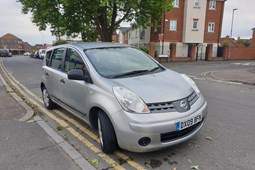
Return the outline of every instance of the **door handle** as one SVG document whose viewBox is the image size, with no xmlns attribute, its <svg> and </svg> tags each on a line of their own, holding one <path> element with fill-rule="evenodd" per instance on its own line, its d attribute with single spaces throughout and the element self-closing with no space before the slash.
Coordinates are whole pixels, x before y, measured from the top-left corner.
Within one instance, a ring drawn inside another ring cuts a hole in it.
<svg viewBox="0 0 255 170">
<path fill-rule="evenodd" d="M 60 81 L 62 84 L 66 84 L 65 83 L 64 79 L 60 79 Z"/>
</svg>

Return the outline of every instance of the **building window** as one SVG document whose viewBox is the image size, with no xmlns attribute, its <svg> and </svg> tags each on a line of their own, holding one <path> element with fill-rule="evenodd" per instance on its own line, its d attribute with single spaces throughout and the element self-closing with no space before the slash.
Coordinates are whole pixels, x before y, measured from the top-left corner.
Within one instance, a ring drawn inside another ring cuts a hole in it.
<svg viewBox="0 0 255 170">
<path fill-rule="evenodd" d="M 174 0 L 173 2 L 173 6 L 176 8 L 180 7 L 179 6 L 179 0 Z"/>
<path fill-rule="evenodd" d="M 199 0 L 195 0 L 194 5 L 194 7 L 199 7 Z"/>
<path fill-rule="evenodd" d="M 198 19 L 193 19 L 193 23 L 192 28 L 194 30 L 198 30 Z"/>
<path fill-rule="evenodd" d="M 209 9 L 216 9 L 216 1 L 214 0 L 210 0 L 209 5 Z"/>
<path fill-rule="evenodd" d="M 208 32 L 212 32 L 211 33 L 215 31 L 215 23 L 213 22 L 209 22 L 208 27 Z"/>
<path fill-rule="evenodd" d="M 176 31 L 177 29 L 177 21 L 175 20 L 170 20 L 170 31 Z"/>
</svg>

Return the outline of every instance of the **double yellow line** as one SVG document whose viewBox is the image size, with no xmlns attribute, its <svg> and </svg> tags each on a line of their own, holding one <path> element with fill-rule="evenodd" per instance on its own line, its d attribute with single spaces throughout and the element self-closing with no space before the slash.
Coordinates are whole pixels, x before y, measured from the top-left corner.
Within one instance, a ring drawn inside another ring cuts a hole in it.
<svg viewBox="0 0 255 170">
<path fill-rule="evenodd" d="M 118 163 L 106 154 L 101 151 L 101 150 L 79 133 L 66 122 L 64 120 L 60 119 L 36 102 L 34 99 L 38 100 L 42 105 L 43 103 L 42 99 L 36 96 L 12 76 L 12 75 L 8 74 L 8 72 L 1 62 L 1 68 L 6 76 L 9 80 L 11 84 L 15 86 L 18 89 L 23 90 L 28 94 L 34 98 L 35 99 L 29 98 L 29 100 L 48 116 L 55 121 L 61 126 L 66 128 L 71 134 L 79 140 L 92 151 L 98 155 L 101 158 L 108 164 L 117 170 L 122 170 L 126 169 L 124 168 Z M 99 137 L 75 120 L 66 115 L 62 112 L 58 110 L 53 110 L 53 113 L 54 112 L 64 119 L 78 128 L 85 134 L 97 142 L 100 143 Z M 118 151 L 117 150 L 114 154 L 125 161 L 131 166 L 135 169 L 139 170 L 143 170 L 146 168 L 144 168 L 139 164 L 134 161 L 126 155 L 125 154 Z"/>
</svg>

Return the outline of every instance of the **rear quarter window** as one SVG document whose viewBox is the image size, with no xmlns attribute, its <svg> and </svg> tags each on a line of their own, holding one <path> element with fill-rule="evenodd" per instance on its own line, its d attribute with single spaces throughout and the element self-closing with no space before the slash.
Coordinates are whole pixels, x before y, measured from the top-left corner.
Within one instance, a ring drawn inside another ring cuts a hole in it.
<svg viewBox="0 0 255 170">
<path fill-rule="evenodd" d="M 64 55 L 64 49 L 62 48 L 60 49 L 55 49 L 53 52 L 51 59 L 50 67 L 60 70 L 61 70 L 62 59 Z"/>
<path fill-rule="evenodd" d="M 50 59 L 52 51 L 52 50 L 48 51 L 47 50 L 46 57 L 46 66 L 50 66 Z"/>
</svg>

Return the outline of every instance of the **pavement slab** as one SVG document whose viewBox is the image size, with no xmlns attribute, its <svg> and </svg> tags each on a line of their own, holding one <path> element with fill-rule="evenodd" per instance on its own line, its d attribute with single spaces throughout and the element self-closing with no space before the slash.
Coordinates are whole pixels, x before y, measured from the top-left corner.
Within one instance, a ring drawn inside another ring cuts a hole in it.
<svg viewBox="0 0 255 170">
<path fill-rule="evenodd" d="M 0 120 L 18 120 L 24 116 L 25 114 L 25 110 L 20 106 L 19 105 L 7 92 L 4 86 L 2 86 L 4 85 L 0 86 Z M 1 80 L 0 82 L 2 83 Z"/>
<path fill-rule="evenodd" d="M 36 122 L 31 123 L 14 121 L 9 120 L 7 121 L 0 121 L 0 136 L 1 134 L 0 143 L 0 161 L 1 163 L 0 170 L 13 169 L 17 169 L 21 170 L 26 169 L 36 169 L 41 170 L 50 169 L 59 170 L 68 169 L 73 170 L 80 169 L 72 161 L 52 139 L 46 134 Z"/>
</svg>

